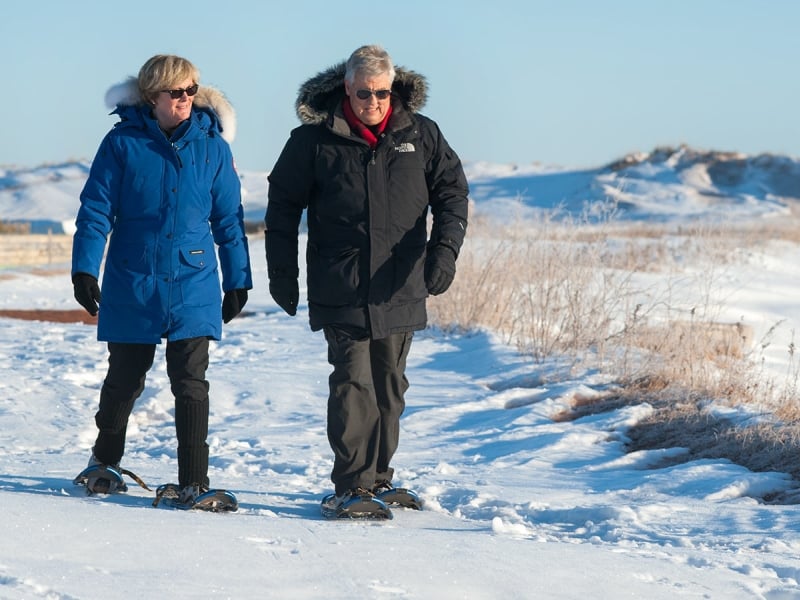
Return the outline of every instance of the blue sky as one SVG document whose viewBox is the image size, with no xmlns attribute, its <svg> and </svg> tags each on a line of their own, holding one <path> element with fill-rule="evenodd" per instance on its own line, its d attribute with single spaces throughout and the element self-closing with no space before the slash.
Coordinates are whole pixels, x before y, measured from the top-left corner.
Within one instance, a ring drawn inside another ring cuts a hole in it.
<svg viewBox="0 0 800 600">
<path fill-rule="evenodd" d="M 462 160 L 525 164 L 535 162 L 568 166 L 599 166 L 630 152 L 683 143 L 706 149 L 800 155 L 800 37 L 800 3 L 793 0 L 673 0 L 664 3 L 641 0 L 523 0 L 366 2 L 256 2 L 195 0 L 188 3 L 31 0 L 4 4 L 0 32 L 0 48 L 6 72 L 0 106 L 4 121 L 0 149 L 0 165 L 28 166 L 92 157 L 102 137 L 114 122 L 102 102 L 107 87 L 137 72 L 142 63 L 155 53 L 176 53 L 192 60 L 201 71 L 201 82 L 222 89 L 237 109 L 239 130 L 232 148 L 240 170 L 270 170 L 297 119 L 294 112 L 295 91 L 306 78 L 341 60 L 362 43 L 379 43 L 388 49 L 397 64 L 426 75 L 431 91 L 423 113 L 435 119 Z"/>
</svg>

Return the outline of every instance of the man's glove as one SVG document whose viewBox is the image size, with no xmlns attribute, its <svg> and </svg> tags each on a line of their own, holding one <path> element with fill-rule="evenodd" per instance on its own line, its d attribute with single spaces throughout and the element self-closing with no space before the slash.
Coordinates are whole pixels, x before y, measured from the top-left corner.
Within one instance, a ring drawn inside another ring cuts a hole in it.
<svg viewBox="0 0 800 600">
<path fill-rule="evenodd" d="M 270 294 L 277 304 L 290 316 L 295 316 L 299 298 L 299 290 L 297 278 L 287 277 L 274 277 L 269 279 L 269 288 Z"/>
<path fill-rule="evenodd" d="M 438 295 L 445 292 L 453 282 L 456 271 L 456 253 L 448 246 L 441 244 L 429 248 L 425 263 L 424 275 L 426 287 L 428 291 L 431 295 Z"/>
<path fill-rule="evenodd" d="M 97 279 L 93 276 L 86 273 L 78 272 L 73 275 L 72 279 L 74 290 L 74 297 L 81 306 L 84 307 L 91 316 L 97 315 L 98 309 L 98 304 L 101 300 L 101 294 Z"/>
<path fill-rule="evenodd" d="M 246 289 L 236 289 L 225 292 L 224 295 L 222 305 L 222 315 L 224 323 L 227 323 L 240 314 L 248 299 L 248 293 Z"/>
</svg>

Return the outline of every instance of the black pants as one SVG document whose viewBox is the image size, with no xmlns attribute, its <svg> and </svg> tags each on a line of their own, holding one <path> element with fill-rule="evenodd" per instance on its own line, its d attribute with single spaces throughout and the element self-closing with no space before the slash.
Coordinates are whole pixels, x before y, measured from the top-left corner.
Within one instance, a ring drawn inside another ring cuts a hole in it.
<svg viewBox="0 0 800 600">
<path fill-rule="evenodd" d="M 413 337 L 412 333 L 395 334 L 384 339 L 374 340 L 365 335 L 329 325 L 324 330 L 328 346 L 328 359 L 334 370 L 329 378 L 329 392 L 327 416 L 327 430 L 329 442 L 334 453 L 334 465 L 331 476 L 337 495 L 356 487 L 372 488 L 377 480 L 392 480 L 393 472 L 390 463 L 399 443 L 399 421 L 405 407 L 404 395 L 409 385 L 405 375 L 406 361 Z"/>
<path fill-rule="evenodd" d="M 207 443 L 209 408 L 208 383 L 205 378 L 209 361 L 207 337 L 199 337 L 175 341 L 168 341 L 166 345 L 166 357 L 167 371 L 175 401 L 175 423 L 178 445 L 179 484 L 208 483 L 208 447 Z M 95 421 L 99 431 L 93 450 L 96 458 L 104 464 L 118 464 L 124 453 L 127 424 L 135 402 L 144 389 L 146 374 L 153 364 L 156 344 L 131 344 L 110 342 L 108 346 L 109 354 L 109 368 L 101 390 L 99 406 Z"/>
</svg>

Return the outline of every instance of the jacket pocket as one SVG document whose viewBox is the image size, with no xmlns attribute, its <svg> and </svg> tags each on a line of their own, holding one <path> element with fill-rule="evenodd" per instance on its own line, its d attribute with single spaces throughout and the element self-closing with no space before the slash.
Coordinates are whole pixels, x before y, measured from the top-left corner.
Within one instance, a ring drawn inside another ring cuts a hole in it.
<svg viewBox="0 0 800 600">
<path fill-rule="evenodd" d="M 221 304 L 221 295 L 216 258 L 213 246 L 199 245 L 181 247 L 179 253 L 180 267 L 178 275 L 178 280 L 181 296 L 182 304 L 186 306 L 201 306 Z"/>
<path fill-rule="evenodd" d="M 307 253 L 308 272 L 307 277 L 309 301 L 317 304 L 336 307 L 341 306 L 353 306 L 357 304 L 358 298 L 360 254 L 358 248 L 321 248 L 309 242 Z"/>
<path fill-rule="evenodd" d="M 115 242 L 109 249 L 103 274 L 102 297 L 107 302 L 119 305 L 128 305 L 145 306 L 152 300 L 155 289 L 153 270 L 152 250 L 147 244 L 139 243 Z"/>
<path fill-rule="evenodd" d="M 427 290 L 424 279 L 425 244 L 414 246 L 398 246 L 394 258 L 394 274 L 391 297 L 386 300 L 393 300 L 400 303 L 419 300 L 427 297 Z"/>
</svg>

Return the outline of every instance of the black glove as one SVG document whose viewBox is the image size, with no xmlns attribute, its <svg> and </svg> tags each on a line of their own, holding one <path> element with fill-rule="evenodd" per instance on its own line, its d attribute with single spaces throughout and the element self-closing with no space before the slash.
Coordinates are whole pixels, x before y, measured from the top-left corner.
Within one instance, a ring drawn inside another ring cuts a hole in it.
<svg viewBox="0 0 800 600">
<path fill-rule="evenodd" d="M 101 295 L 97 280 L 94 276 L 81 272 L 73 274 L 72 279 L 74 290 L 74 296 L 78 303 L 87 310 L 90 315 L 95 316 L 98 311 L 98 304 L 101 300 Z"/>
<path fill-rule="evenodd" d="M 225 292 L 224 295 L 222 305 L 222 315 L 224 323 L 227 323 L 240 314 L 248 299 L 248 293 L 246 289 L 236 289 Z"/>
<path fill-rule="evenodd" d="M 446 291 L 453 282 L 456 271 L 456 253 L 448 246 L 440 244 L 429 248 L 425 263 L 424 277 L 427 290 L 432 295 L 438 295 Z"/>
<path fill-rule="evenodd" d="M 279 306 L 290 316 L 295 316 L 299 298 L 299 290 L 297 278 L 285 277 L 276 277 L 269 280 L 269 290 L 272 297 Z"/>
</svg>

